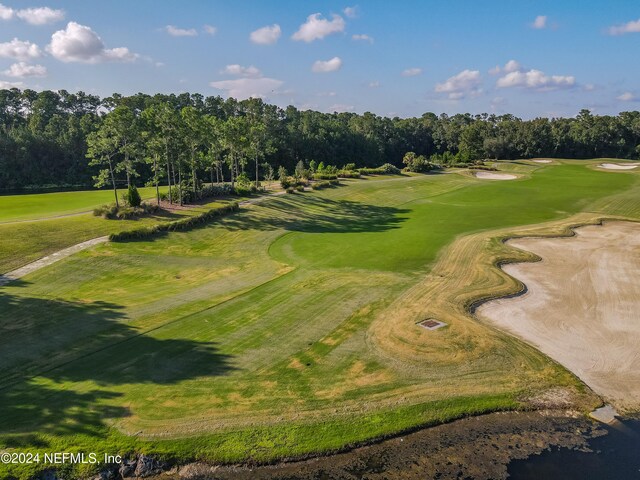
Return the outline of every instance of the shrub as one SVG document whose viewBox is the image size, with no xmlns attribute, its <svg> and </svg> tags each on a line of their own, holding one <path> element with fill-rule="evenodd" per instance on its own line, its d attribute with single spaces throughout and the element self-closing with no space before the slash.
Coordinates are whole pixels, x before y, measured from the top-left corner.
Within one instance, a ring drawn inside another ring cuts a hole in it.
<svg viewBox="0 0 640 480">
<path fill-rule="evenodd" d="M 323 172 L 317 171 L 319 172 L 314 173 L 313 178 L 316 180 L 326 180 L 335 179 L 337 178 L 337 174 L 333 173 L 329 173 Z"/>
<path fill-rule="evenodd" d="M 294 187 L 290 187 L 286 188 L 286 190 L 287 195 L 288 194 L 292 194 L 296 192 L 295 191 Z"/>
<path fill-rule="evenodd" d="M 355 163 L 349 163 L 345 165 L 342 170 L 345 171 L 354 171 L 356 170 L 356 166 Z"/>
<path fill-rule="evenodd" d="M 127 203 L 130 207 L 139 207 L 141 203 L 141 198 L 139 193 L 135 185 L 129 185 L 126 195 L 126 199 Z"/>
<path fill-rule="evenodd" d="M 317 182 L 314 182 L 311 186 L 312 189 L 314 190 L 318 190 L 326 188 L 331 186 L 331 183 L 328 181 L 321 181 Z"/>
<path fill-rule="evenodd" d="M 108 204 L 97 207 L 93 210 L 93 216 L 100 216 L 106 219 L 113 219 L 117 217 L 118 209 L 115 203 L 111 204 Z"/>
<path fill-rule="evenodd" d="M 390 174 L 399 174 L 402 172 L 398 168 L 391 164 L 387 163 L 379 167 L 373 168 L 361 168 L 357 171 L 364 175 L 375 174 L 381 175 Z"/>
<path fill-rule="evenodd" d="M 230 204 L 212 209 L 199 215 L 185 218 L 176 221 L 158 224 L 150 227 L 143 227 L 110 235 L 109 240 L 115 242 L 147 238 L 172 231 L 187 231 L 215 219 L 236 211 L 239 209 L 239 204 L 236 202 Z"/>
<path fill-rule="evenodd" d="M 305 188 L 304 185 L 298 185 L 295 187 L 295 191 L 296 190 L 300 192 L 304 192 Z"/>
<path fill-rule="evenodd" d="M 342 178 L 360 178 L 361 176 L 360 172 L 356 171 L 348 170 L 341 170 L 337 172 L 337 177 Z"/>
<path fill-rule="evenodd" d="M 239 196 L 249 196 L 252 192 L 252 188 L 249 186 L 242 185 L 238 184 L 235 188 L 235 194 Z"/>
</svg>

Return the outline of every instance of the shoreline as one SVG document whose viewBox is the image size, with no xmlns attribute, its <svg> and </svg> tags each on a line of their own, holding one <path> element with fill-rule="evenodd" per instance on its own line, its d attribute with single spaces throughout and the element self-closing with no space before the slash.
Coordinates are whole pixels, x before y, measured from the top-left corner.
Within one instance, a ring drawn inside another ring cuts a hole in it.
<svg viewBox="0 0 640 480">
<path fill-rule="evenodd" d="M 507 478 L 507 466 L 513 460 L 523 459 L 553 448 L 565 448 L 588 451 L 588 440 L 607 434 L 601 424 L 571 410 L 539 410 L 523 412 L 513 411 L 492 413 L 469 417 L 430 427 L 358 447 L 343 453 L 331 453 L 303 460 L 256 466 L 248 464 L 230 465 L 212 465 L 204 463 L 191 463 L 174 467 L 149 478 L 155 480 L 237 479 L 241 480 L 258 479 L 359 478 L 364 475 L 371 479 L 390 479 L 457 478 L 494 479 Z"/>
</svg>

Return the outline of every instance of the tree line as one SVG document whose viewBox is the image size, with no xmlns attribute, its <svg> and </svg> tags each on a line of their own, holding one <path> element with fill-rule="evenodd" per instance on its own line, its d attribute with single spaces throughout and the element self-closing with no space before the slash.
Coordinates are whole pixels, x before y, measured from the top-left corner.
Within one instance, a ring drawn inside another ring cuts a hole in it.
<svg viewBox="0 0 640 480">
<path fill-rule="evenodd" d="M 523 120 L 512 115 L 472 114 L 438 115 L 428 113 L 412 118 L 388 118 L 369 113 L 325 113 L 299 110 L 292 106 L 283 109 L 254 98 L 241 101 L 197 94 L 114 95 L 104 98 L 80 92 L 19 90 L 15 89 L 0 90 L 0 190 L 56 186 L 118 186 L 167 184 L 182 195 L 184 189 L 196 193 L 203 182 L 234 182 L 241 177 L 256 181 L 281 169 L 292 171 L 300 162 L 342 166 L 352 163 L 359 167 L 374 167 L 386 163 L 401 167 L 405 153 L 412 152 L 438 164 L 460 164 L 488 158 L 503 159 L 542 157 L 575 158 L 610 157 L 640 159 L 640 111 L 623 112 L 616 116 L 594 115 L 584 109 L 574 118 L 539 118 Z"/>
</svg>

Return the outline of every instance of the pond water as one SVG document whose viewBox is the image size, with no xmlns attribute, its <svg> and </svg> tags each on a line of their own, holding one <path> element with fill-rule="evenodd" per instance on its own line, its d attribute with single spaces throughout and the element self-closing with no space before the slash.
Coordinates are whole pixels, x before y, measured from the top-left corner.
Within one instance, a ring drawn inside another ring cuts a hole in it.
<svg viewBox="0 0 640 480">
<path fill-rule="evenodd" d="M 519 480 L 536 480 L 541 479 L 550 480 L 561 479 L 565 480 L 578 479 L 582 480 L 617 479 L 640 479 L 640 419 L 630 419 L 620 421 L 616 420 L 610 425 L 604 426 L 609 434 L 588 440 L 589 446 L 592 452 L 583 452 L 564 448 L 547 451 L 523 460 L 514 460 L 508 466 L 509 478 Z"/>
</svg>

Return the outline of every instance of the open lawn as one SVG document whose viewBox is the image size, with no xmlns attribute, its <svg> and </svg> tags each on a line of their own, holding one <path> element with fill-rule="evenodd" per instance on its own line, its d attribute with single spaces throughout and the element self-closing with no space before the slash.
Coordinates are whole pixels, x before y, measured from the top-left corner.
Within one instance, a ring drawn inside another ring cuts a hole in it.
<svg viewBox="0 0 640 480">
<path fill-rule="evenodd" d="M 203 213 L 209 209 L 228 203 L 228 200 L 219 199 L 198 205 L 194 205 L 184 209 L 171 211 L 163 210 L 155 214 L 127 220 L 109 220 L 94 216 L 90 213 L 63 217 L 38 220 L 0 223 L 0 274 L 16 269 L 52 253 L 84 241 L 118 232 L 175 220 Z"/>
<path fill-rule="evenodd" d="M 566 226 L 612 216 L 640 220 L 640 175 L 634 171 L 604 171 L 587 166 L 598 162 L 562 162 L 546 165 L 527 162 L 500 163 L 501 170 L 519 174 L 514 181 L 485 181 L 460 172 L 345 181 L 343 187 L 273 198 L 202 228 L 146 241 L 107 244 L 74 255 L 0 290 L 0 447 L 34 451 L 150 452 L 176 458 L 231 462 L 274 459 L 329 451 L 417 426 L 441 422 L 464 415 L 523 406 L 553 388 L 562 387 L 585 409 L 599 402 L 575 377 L 533 348 L 475 319 L 467 310 L 474 300 L 519 289 L 518 283 L 494 266 L 500 259 L 534 259 L 503 244 L 501 239 L 514 234 L 566 232 Z M 429 316 L 449 324 L 431 332 L 415 324 Z M 27 476 L 34 466 L 0 466 L 17 475 Z"/>
<path fill-rule="evenodd" d="M 9 195 L 0 195 L 0 223 L 50 218 L 92 211 L 90 210 L 101 205 L 115 202 L 113 190 L 88 190 L 86 191 L 76 191 L 48 193 Z M 138 189 L 143 200 L 155 198 L 156 192 L 155 187 L 146 187 Z M 126 193 L 126 189 L 120 189 L 117 194 L 121 196 Z M 160 192 L 166 192 L 168 187 L 161 187 Z"/>
</svg>

